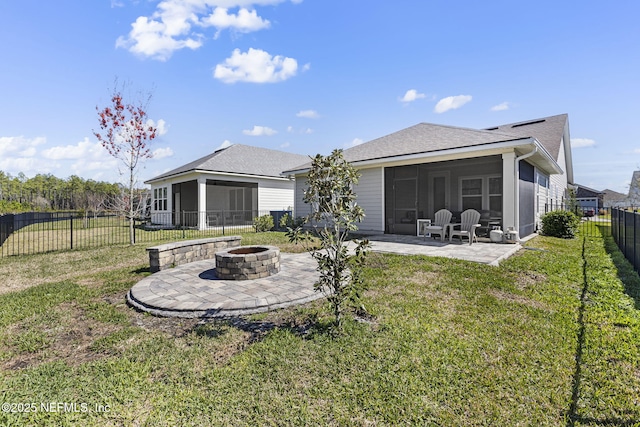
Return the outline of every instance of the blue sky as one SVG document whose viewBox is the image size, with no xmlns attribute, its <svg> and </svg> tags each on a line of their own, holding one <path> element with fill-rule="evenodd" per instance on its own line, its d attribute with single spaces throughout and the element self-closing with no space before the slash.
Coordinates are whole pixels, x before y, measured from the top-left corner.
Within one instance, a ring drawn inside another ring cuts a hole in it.
<svg viewBox="0 0 640 427">
<path fill-rule="evenodd" d="M 640 169 L 640 45 L 640 1 L 623 1 L 405 1 L 387 2 L 371 0 L 100 0 L 82 1 L 2 0 L 0 10 L 0 169 L 13 175 L 47 173 L 63 178 L 75 174 L 87 179 L 119 181 L 118 165 L 97 142 L 91 130 L 99 128 L 95 106 L 106 106 L 115 77 L 139 91 L 154 91 L 148 114 L 162 130 L 151 146 L 156 157 L 146 161 L 138 179 L 142 181 L 205 155 L 226 144 L 239 143 L 312 155 L 350 147 L 422 122 L 479 128 L 565 113 L 569 114 L 575 182 L 601 190 L 607 188 L 626 193 L 633 170 Z"/>
</svg>

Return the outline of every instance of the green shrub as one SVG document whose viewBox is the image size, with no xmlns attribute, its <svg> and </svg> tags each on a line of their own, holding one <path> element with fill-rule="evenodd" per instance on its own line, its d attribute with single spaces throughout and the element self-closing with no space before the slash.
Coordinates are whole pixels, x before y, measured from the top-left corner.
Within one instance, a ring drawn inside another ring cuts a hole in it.
<svg viewBox="0 0 640 427">
<path fill-rule="evenodd" d="M 272 216 L 267 214 L 254 218 L 253 223 L 254 229 L 255 227 L 256 232 L 260 232 L 269 231 L 274 228 L 274 221 Z"/>
<path fill-rule="evenodd" d="M 289 228 L 294 229 L 304 225 L 305 219 L 301 217 L 294 218 L 287 213 L 280 217 L 279 225 L 281 229 L 285 229 L 285 230 Z"/>
<path fill-rule="evenodd" d="M 542 233 L 548 236 L 562 238 L 574 238 L 580 221 L 580 218 L 572 212 L 567 211 L 557 210 L 548 213 L 542 216 L 541 220 L 542 222 Z"/>
</svg>

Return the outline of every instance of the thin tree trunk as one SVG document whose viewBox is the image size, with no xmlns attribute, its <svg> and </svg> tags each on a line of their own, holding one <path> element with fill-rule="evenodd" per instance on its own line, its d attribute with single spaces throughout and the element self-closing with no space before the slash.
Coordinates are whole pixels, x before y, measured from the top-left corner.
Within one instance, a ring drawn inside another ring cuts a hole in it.
<svg viewBox="0 0 640 427">
<path fill-rule="evenodd" d="M 132 168 L 130 171 L 129 194 L 129 224 L 130 244 L 133 245 L 135 244 L 134 217 L 134 172 Z"/>
</svg>

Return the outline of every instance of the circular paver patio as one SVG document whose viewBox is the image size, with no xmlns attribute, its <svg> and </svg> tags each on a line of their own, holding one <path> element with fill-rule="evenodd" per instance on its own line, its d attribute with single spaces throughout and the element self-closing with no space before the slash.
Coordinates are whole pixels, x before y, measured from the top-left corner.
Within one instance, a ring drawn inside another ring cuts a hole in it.
<svg viewBox="0 0 640 427">
<path fill-rule="evenodd" d="M 128 303 L 137 308 L 158 316 L 195 318 L 204 317 L 229 317 L 247 315 L 304 303 L 323 297 L 322 293 L 314 291 L 314 283 L 318 280 L 319 274 L 316 270 L 317 265 L 309 253 L 293 254 L 281 253 L 281 271 L 271 276 L 253 280 L 220 280 L 215 274 L 215 259 L 199 261 L 158 272 L 142 280 L 132 287 L 127 295 Z"/>
<path fill-rule="evenodd" d="M 323 297 L 323 293 L 314 291 L 314 283 L 318 280 L 317 263 L 309 253 L 292 254 L 281 253 L 281 271 L 274 275 L 256 280 L 219 280 L 214 273 L 215 259 L 194 262 L 156 273 L 135 284 L 127 295 L 128 302 L 134 307 L 158 316 L 195 318 L 204 317 L 232 317 L 262 312 L 308 302 Z M 410 255 L 423 255 L 462 259 L 496 266 L 503 260 L 517 252 L 522 247 L 518 245 L 486 243 L 466 244 L 443 242 L 439 240 L 414 236 L 381 235 L 371 237 L 372 251 Z"/>
</svg>

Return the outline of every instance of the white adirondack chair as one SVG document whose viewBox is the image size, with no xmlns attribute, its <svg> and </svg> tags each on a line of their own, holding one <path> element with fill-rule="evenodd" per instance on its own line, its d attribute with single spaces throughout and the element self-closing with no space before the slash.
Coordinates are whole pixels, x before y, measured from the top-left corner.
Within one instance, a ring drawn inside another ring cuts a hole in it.
<svg viewBox="0 0 640 427">
<path fill-rule="evenodd" d="M 453 236 L 458 236 L 461 242 L 464 235 L 469 239 L 470 246 L 474 240 L 477 242 L 477 238 L 475 232 L 476 229 L 482 225 L 478 223 L 482 214 L 473 209 L 467 209 L 461 215 L 461 222 L 458 224 L 451 224 L 449 232 L 449 241 L 451 242 Z"/>
<path fill-rule="evenodd" d="M 435 213 L 434 220 L 430 225 L 423 228 L 425 238 L 427 233 L 436 234 L 440 235 L 442 243 L 444 239 L 446 233 L 446 229 L 452 218 L 452 214 L 449 210 L 445 209 L 441 209 Z"/>
</svg>

